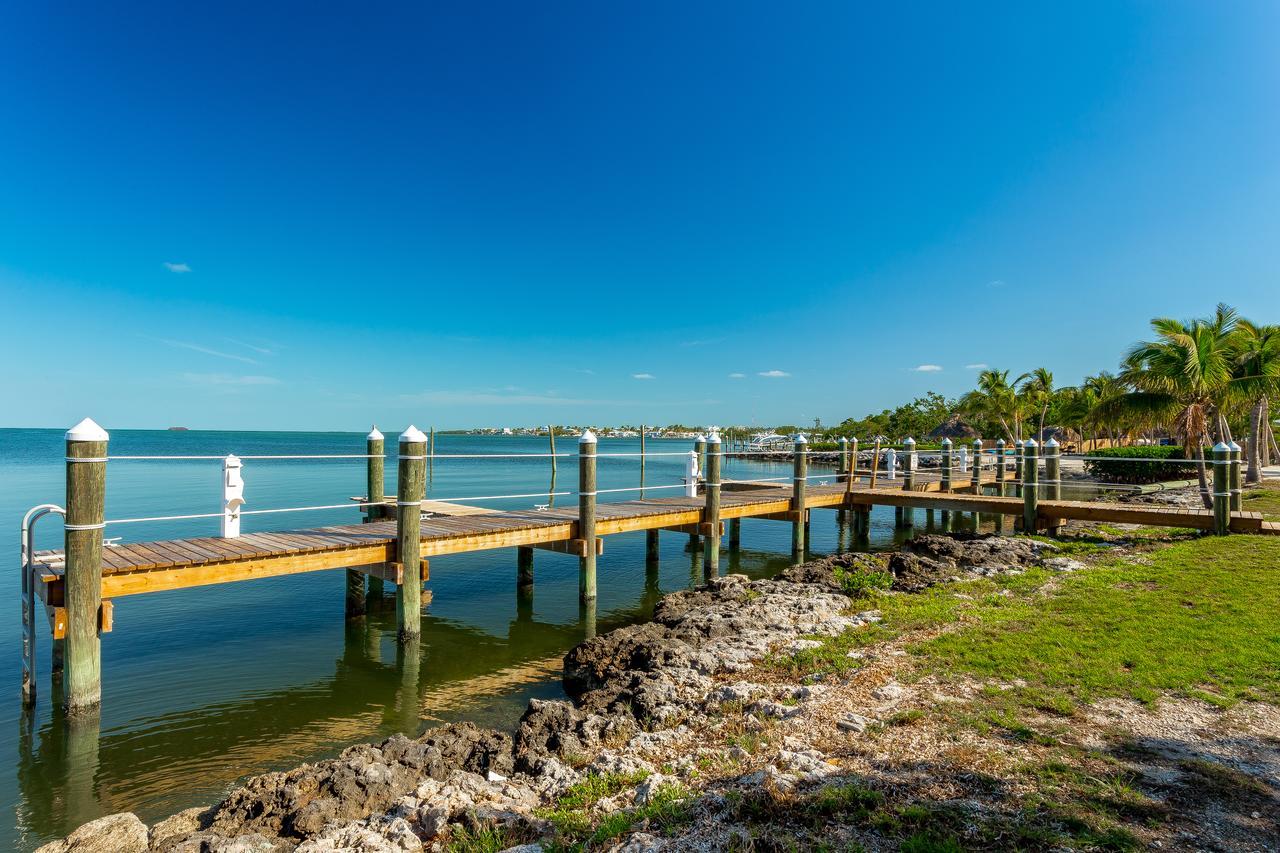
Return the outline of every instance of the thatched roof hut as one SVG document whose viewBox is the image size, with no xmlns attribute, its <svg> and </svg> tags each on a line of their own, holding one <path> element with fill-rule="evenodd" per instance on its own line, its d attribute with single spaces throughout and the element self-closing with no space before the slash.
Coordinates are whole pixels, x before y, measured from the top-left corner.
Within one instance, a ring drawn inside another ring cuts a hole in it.
<svg viewBox="0 0 1280 853">
<path fill-rule="evenodd" d="M 959 439 L 970 439 L 979 437 L 978 432 L 969 425 L 957 414 L 951 414 L 943 423 L 928 434 L 927 438 L 938 440 L 950 437 L 953 441 Z"/>
</svg>

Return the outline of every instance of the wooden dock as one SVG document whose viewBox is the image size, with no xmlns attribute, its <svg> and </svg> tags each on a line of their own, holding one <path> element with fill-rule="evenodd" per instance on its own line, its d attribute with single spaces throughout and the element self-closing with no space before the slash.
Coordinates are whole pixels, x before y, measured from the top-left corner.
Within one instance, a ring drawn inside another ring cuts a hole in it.
<svg viewBox="0 0 1280 853">
<path fill-rule="evenodd" d="M 679 532 L 704 549 L 704 572 L 715 575 L 727 523 L 730 551 L 740 548 L 741 518 L 775 520 L 791 524 L 793 557 L 799 562 L 808 553 L 810 515 L 815 508 L 851 513 L 855 537 L 867 542 L 872 506 L 894 506 L 898 525 L 910 526 L 912 509 L 941 510 L 945 526 L 953 513 L 978 513 L 1013 519 L 1022 530 L 1055 530 L 1065 520 L 1188 528 L 1217 532 L 1277 533 L 1276 526 L 1238 508 L 1238 459 L 1232 462 L 1227 446 L 1215 448 L 1215 509 L 1204 510 L 1061 500 L 1060 459 L 1056 442 L 1045 445 L 1044 482 L 1039 481 L 1040 459 L 1034 442 L 1027 442 L 1016 462 L 1014 482 L 1001 442 L 996 455 L 983 458 L 981 442 L 975 442 L 973 466 L 944 442 L 938 473 L 917 470 L 913 441 L 905 441 L 900 480 L 888 449 L 883 473 L 856 470 L 856 448 L 842 448 L 835 473 L 810 475 L 805 438 L 797 436 L 789 485 L 770 481 L 721 481 L 722 452 L 718 435 L 694 443 L 680 497 L 645 497 L 643 487 L 597 490 L 596 438 L 588 431 L 579 438 L 577 498 L 570 506 L 495 511 L 463 501 L 448 503 L 426 500 L 424 472 L 429 439 L 413 426 L 400 435 L 396 497 L 383 495 L 384 438 L 375 428 L 367 437 L 367 498 L 361 499 L 365 523 L 239 534 L 243 486 L 238 457 L 225 458 L 222 535 L 107 545 L 101 532 L 111 524 L 179 518 L 104 520 L 107 433 L 87 419 L 67 433 L 67 509 L 48 504 L 33 508 L 28 519 L 53 511 L 64 514 L 65 549 L 31 553 L 23 570 L 24 694 L 29 704 L 35 693 L 36 601 L 42 603 L 56 642 L 65 639 L 68 713 L 89 712 L 100 704 L 100 635 L 113 629 L 114 598 L 333 569 L 346 570 L 346 615 L 353 619 L 365 613 L 366 593 L 381 597 L 385 581 L 395 585 L 399 640 L 411 644 L 420 638 L 422 591 L 432 557 L 508 548 L 516 549 L 516 587 L 524 592 L 532 588 L 535 548 L 578 557 L 580 601 L 590 609 L 596 600 L 597 560 L 609 535 L 646 531 L 646 562 L 659 559 L 659 531 Z M 292 512 L 333 507 L 292 507 L 262 512 Z M 488 497 L 536 499 L 536 494 Z M 598 501 L 602 493 L 619 500 Z M 878 441 L 872 458 L 881 459 Z M 56 652 L 55 671 L 64 656 Z"/>
<path fill-rule="evenodd" d="M 206 537 L 123 544 L 103 549 L 102 599 L 321 570 L 352 568 L 396 583 L 396 537 L 396 521 L 387 521 L 243 535 L 234 539 Z M 538 510 L 497 511 L 456 504 L 438 506 L 435 512 L 463 510 L 466 514 L 424 518 L 421 524 L 422 558 L 522 546 L 557 546 L 566 553 L 578 552 L 577 508 L 573 507 Z M 874 491 L 868 484 L 808 486 L 804 510 L 886 506 L 1019 517 L 1025 504 L 1022 498 L 938 491 L 936 481 L 906 492 L 900 481 L 880 481 Z M 670 497 L 598 504 L 596 530 L 598 538 L 634 531 L 665 530 L 697 533 L 706 522 L 704 498 Z M 1037 509 L 1044 526 L 1057 519 L 1212 530 L 1214 521 L 1213 511 L 1085 501 L 1040 500 Z M 726 491 L 721 499 L 720 520 L 750 518 L 795 521 L 791 488 L 775 486 Z M 63 605 L 63 552 L 37 551 L 40 598 L 53 608 Z M 1274 532 L 1259 513 L 1233 513 L 1230 530 L 1243 533 Z"/>
</svg>

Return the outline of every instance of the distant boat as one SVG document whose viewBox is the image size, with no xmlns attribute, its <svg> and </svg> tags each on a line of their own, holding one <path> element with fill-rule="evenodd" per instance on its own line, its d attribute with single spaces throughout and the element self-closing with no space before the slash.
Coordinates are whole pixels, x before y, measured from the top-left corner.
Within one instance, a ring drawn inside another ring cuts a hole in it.
<svg viewBox="0 0 1280 853">
<path fill-rule="evenodd" d="M 168 427 L 168 431 L 188 431 L 189 428 L 182 426 L 172 426 Z"/>
<path fill-rule="evenodd" d="M 761 433 L 753 435 L 748 445 L 748 451 L 780 451 L 792 449 L 793 439 L 774 433 L 765 434 Z"/>
</svg>

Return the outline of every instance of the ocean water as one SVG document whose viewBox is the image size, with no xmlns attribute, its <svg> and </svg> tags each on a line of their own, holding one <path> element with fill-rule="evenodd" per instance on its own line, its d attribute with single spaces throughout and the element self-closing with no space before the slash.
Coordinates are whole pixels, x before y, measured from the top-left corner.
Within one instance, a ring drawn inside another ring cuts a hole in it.
<svg viewBox="0 0 1280 853">
<path fill-rule="evenodd" d="M 394 608 L 389 598 L 362 620 L 344 620 L 344 571 L 336 570 L 122 598 L 115 601 L 114 630 L 103 637 L 103 703 L 96 723 L 67 727 L 49 683 L 49 635 L 39 634 L 38 704 L 29 714 L 20 703 L 19 525 L 24 512 L 36 503 L 64 503 L 63 431 L 0 429 L 0 553 L 9 555 L 14 598 L 9 618 L 0 620 L 0 653 L 11 688 L 0 706 L 0 848 L 28 850 L 100 815 L 129 810 L 149 822 L 190 806 L 213 804 L 245 776 L 332 756 L 348 745 L 458 719 L 511 730 L 531 697 L 560 697 L 560 658 L 594 626 L 599 633 L 647 618 L 660 595 L 702 581 L 701 555 L 687 551 L 687 535 L 663 533 L 660 569 L 646 572 L 643 533 L 610 536 L 598 568 L 599 599 L 593 615 L 577 604 L 577 558 L 537 551 L 533 600 L 517 600 L 514 549 L 432 558 L 420 654 L 406 657 L 396 644 Z M 219 511 L 221 466 L 219 461 L 111 461 L 107 479 L 107 519 Z M 363 454 L 364 433 L 186 432 L 116 430 L 111 433 L 111 455 L 190 455 Z M 356 460 L 245 461 L 246 509 L 335 504 L 365 492 L 365 462 Z M 437 459 L 429 469 L 429 498 L 551 492 L 549 458 Z M 721 571 L 767 576 L 790 564 L 790 525 L 749 519 L 742 523 L 742 551 L 722 556 Z M 440 435 L 437 454 L 546 453 L 546 438 Z M 638 438 L 600 442 L 599 489 L 639 486 L 639 459 L 607 455 L 638 452 Z M 129 542 L 217 534 L 218 519 L 120 525 L 105 532 Z M 357 509 L 243 517 L 244 533 L 358 522 Z M 826 554 L 851 541 L 831 511 L 814 513 L 812 551 Z M 677 485 L 684 470 L 680 456 L 650 455 L 644 473 L 648 487 Z M 728 459 L 725 477 L 786 477 L 791 464 Z M 894 542 L 893 511 L 878 508 L 872 516 L 873 548 Z M 48 516 L 39 523 L 37 547 L 62 547 L 60 519 Z M 555 491 L 576 491 L 576 459 L 561 458 Z M 688 441 L 650 440 L 649 454 L 687 452 Z M 395 494 L 394 432 L 388 430 L 387 494 Z M 546 497 L 484 502 L 496 508 L 529 508 Z M 564 438 L 558 449 L 576 451 L 575 439 Z M 627 492 L 600 499 L 633 499 Z"/>
</svg>

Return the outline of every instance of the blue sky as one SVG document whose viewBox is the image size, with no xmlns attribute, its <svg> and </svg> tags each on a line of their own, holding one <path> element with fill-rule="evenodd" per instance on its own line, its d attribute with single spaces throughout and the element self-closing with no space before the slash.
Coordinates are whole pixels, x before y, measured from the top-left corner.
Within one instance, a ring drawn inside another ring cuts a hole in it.
<svg viewBox="0 0 1280 853">
<path fill-rule="evenodd" d="M 5 4 L 0 28 L 0 426 L 66 426 L 89 414 L 109 427 L 361 429 L 370 422 L 448 427 L 556 422 L 830 422 L 895 404 L 929 389 L 961 394 L 982 364 L 1022 371 L 1044 364 L 1065 384 L 1114 364 L 1154 314 L 1201 315 L 1223 299 L 1258 321 L 1280 323 L 1280 3 L 927 4 L 765 3 L 191 4 Z"/>
</svg>

